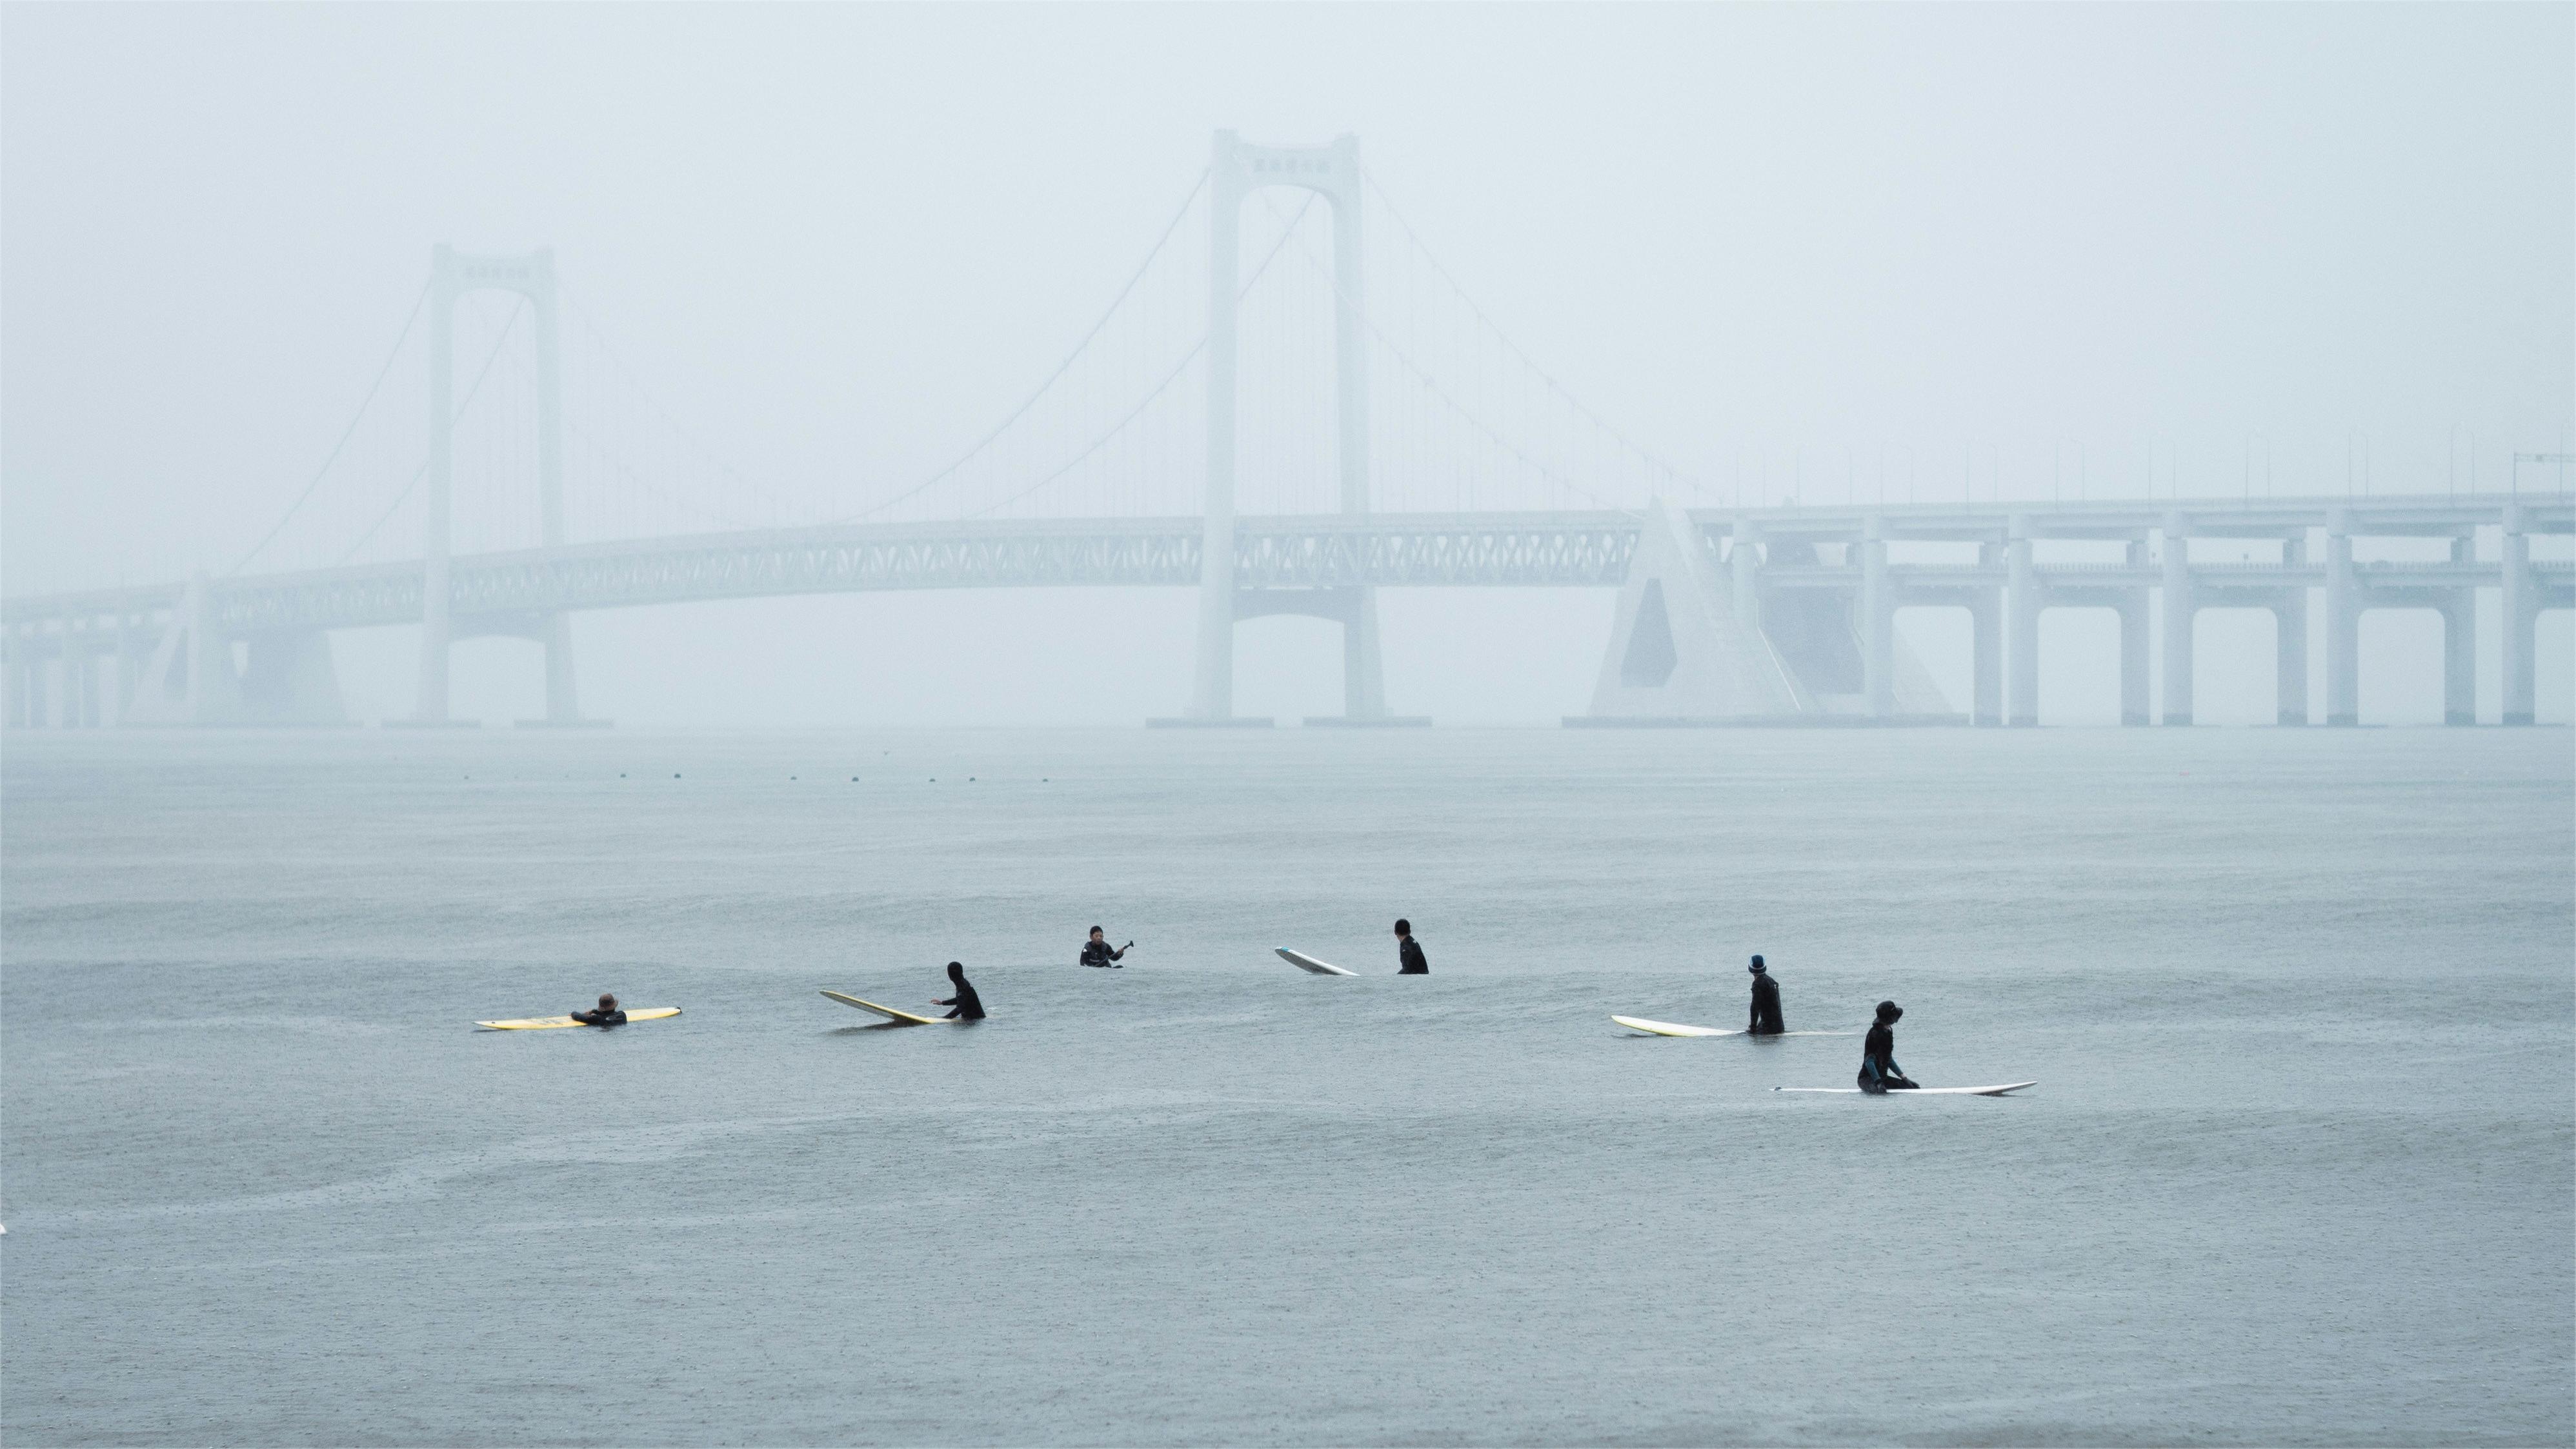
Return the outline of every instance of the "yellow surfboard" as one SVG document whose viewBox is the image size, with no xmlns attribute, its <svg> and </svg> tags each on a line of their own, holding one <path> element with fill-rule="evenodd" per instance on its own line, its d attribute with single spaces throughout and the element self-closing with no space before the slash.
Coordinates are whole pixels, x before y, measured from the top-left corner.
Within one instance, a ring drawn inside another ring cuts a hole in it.
<svg viewBox="0 0 2576 1449">
<path fill-rule="evenodd" d="M 897 1024 L 910 1025 L 961 1024 L 963 1019 L 931 1018 L 902 1011 L 839 992 L 826 989 L 819 994 L 846 1005 L 882 1016 Z"/>
<path fill-rule="evenodd" d="M 479 1027 L 498 1030 L 529 1030 L 562 1028 L 591 1025 L 576 1021 L 569 1015 L 540 1018 L 481 1021 L 474 1023 Z M 673 1017 L 682 1014 L 681 1008 L 654 1008 L 627 1011 L 627 1019 L 629 1023 Z"/>
</svg>

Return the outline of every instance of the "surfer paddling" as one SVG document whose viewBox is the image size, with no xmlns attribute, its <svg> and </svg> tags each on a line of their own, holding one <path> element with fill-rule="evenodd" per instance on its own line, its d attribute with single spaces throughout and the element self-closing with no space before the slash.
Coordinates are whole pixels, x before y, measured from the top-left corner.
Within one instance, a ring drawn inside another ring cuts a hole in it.
<svg viewBox="0 0 2576 1449">
<path fill-rule="evenodd" d="M 1858 1074 L 1858 1084 L 1861 1091 L 1870 1094 L 1883 1094 L 1890 1090 L 1916 1089 L 1919 1085 L 1906 1076 L 1893 1058 L 1893 1025 L 1903 1014 L 1903 1009 L 1891 1000 L 1877 1004 L 1875 1020 L 1865 1038 L 1864 1059 Z"/>
<path fill-rule="evenodd" d="M 613 993 L 604 993 L 599 996 L 596 1009 L 570 1013 L 571 1020 L 580 1024 L 604 1027 L 625 1024 L 628 1015 L 619 1007 L 617 999 Z"/>
<path fill-rule="evenodd" d="M 1413 937 L 1409 920 L 1400 918 L 1394 924 L 1393 932 L 1399 943 L 1400 967 L 1398 974 L 1429 974 L 1427 959 L 1420 945 Z"/>
<path fill-rule="evenodd" d="M 1103 928 L 1096 925 L 1090 929 L 1089 938 L 1081 949 L 1079 964 L 1086 967 L 1115 968 L 1120 966 L 1123 955 L 1135 945 L 1132 940 L 1123 947 L 1111 948 L 1106 945 Z"/>
<path fill-rule="evenodd" d="M 986 1015 L 977 992 L 967 980 L 961 962 L 953 961 L 946 966 L 946 972 L 955 989 L 955 993 L 951 998 L 934 1000 L 932 1004 L 949 1005 L 953 1008 L 945 1019 L 982 1020 Z"/>
<path fill-rule="evenodd" d="M 1751 1002 L 1747 1033 L 1754 1036 L 1768 1036 L 1785 1034 L 1785 1028 L 1778 983 L 1769 975 L 1762 955 L 1754 954 L 1747 970 L 1751 973 Z"/>
</svg>

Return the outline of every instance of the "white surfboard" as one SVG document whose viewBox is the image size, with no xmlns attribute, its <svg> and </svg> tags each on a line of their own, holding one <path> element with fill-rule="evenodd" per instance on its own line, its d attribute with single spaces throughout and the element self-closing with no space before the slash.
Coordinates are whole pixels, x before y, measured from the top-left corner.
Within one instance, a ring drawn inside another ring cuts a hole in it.
<svg viewBox="0 0 2576 1449">
<path fill-rule="evenodd" d="M 931 1018 L 906 1012 L 842 993 L 825 989 L 820 994 L 848 1006 L 879 1015 L 901 1025 L 925 1025 L 955 1022 L 962 1024 L 963 1018 Z"/>
<path fill-rule="evenodd" d="M 1324 962 L 1288 948 L 1275 948 L 1276 954 L 1289 963 L 1312 974 L 1338 976 L 1355 976 L 1357 973 Z"/>
<path fill-rule="evenodd" d="M 1718 1037 L 1743 1034 L 1741 1029 L 1723 1029 L 1700 1026 L 1668 1023 L 1613 1014 L 1609 1019 L 1618 1024 L 1640 1032 L 1667 1037 Z"/>
<path fill-rule="evenodd" d="M 1882 1095 L 1890 1097 L 1945 1095 L 1966 1095 L 1999 1096 L 2036 1085 L 2035 1080 L 1990 1086 L 1917 1088 L 1892 1090 Z M 1773 1087 L 1774 1092 L 1867 1095 L 1857 1087 L 1842 1088 L 1800 1087 Z"/>
<path fill-rule="evenodd" d="M 1672 1037 L 1718 1037 L 1748 1035 L 1744 1029 L 1723 1029 L 1661 1022 L 1613 1014 L 1609 1019 L 1618 1024 L 1639 1032 Z M 1781 1036 L 1816 1037 L 1835 1037 L 1850 1036 L 1856 1033 L 1839 1031 L 1792 1031 L 1774 1034 Z"/>
</svg>

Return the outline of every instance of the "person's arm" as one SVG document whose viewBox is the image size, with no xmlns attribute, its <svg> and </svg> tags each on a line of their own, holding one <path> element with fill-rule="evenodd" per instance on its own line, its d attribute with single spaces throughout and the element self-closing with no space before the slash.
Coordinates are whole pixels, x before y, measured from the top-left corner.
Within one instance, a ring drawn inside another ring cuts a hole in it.
<svg viewBox="0 0 2576 1449">
<path fill-rule="evenodd" d="M 1751 992 L 1748 1021 L 1748 1032 L 1756 1030 L 1761 1026 L 1762 1016 L 1762 999 L 1758 983 Z"/>
<path fill-rule="evenodd" d="M 1132 940 L 1125 946 L 1108 950 L 1107 954 L 1114 961 L 1123 959 L 1124 953 L 1134 945 Z"/>
</svg>

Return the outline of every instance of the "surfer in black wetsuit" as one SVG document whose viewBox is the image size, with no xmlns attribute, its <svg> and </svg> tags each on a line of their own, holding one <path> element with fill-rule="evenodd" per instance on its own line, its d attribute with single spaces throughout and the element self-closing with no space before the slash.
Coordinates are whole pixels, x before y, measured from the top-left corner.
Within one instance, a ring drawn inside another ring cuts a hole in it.
<svg viewBox="0 0 2576 1449">
<path fill-rule="evenodd" d="M 986 1016 L 977 992 L 967 980 L 961 962 L 951 961 L 946 967 L 947 974 L 955 988 L 955 994 L 951 998 L 935 1000 L 932 1004 L 951 1005 L 953 1009 L 947 1015 L 947 1019 L 981 1020 Z"/>
<path fill-rule="evenodd" d="M 571 1013 L 571 1019 L 577 1023 L 598 1026 L 611 1026 L 625 1023 L 627 1019 L 626 1013 L 618 1006 L 617 998 L 612 994 L 604 992 L 598 999 L 598 1006 L 593 1010 Z"/>
<path fill-rule="evenodd" d="M 1762 955 L 1752 955 L 1748 969 L 1752 976 L 1750 1014 L 1747 1031 L 1751 1036 L 1784 1035 L 1785 1027 L 1778 984 L 1768 973 Z"/>
<path fill-rule="evenodd" d="M 1863 1093 L 1882 1094 L 1890 1090 L 1916 1089 L 1919 1085 L 1906 1076 L 1893 1058 L 1893 1025 L 1903 1014 L 1902 1008 L 1892 1001 L 1883 1001 L 1876 1007 L 1876 1018 L 1865 1038 L 1864 1059 L 1858 1074 L 1858 1084 Z"/>
<path fill-rule="evenodd" d="M 1132 939 L 1125 947 L 1111 948 L 1106 945 L 1102 926 L 1095 926 L 1090 929 L 1088 940 L 1081 949 L 1079 964 L 1086 967 L 1119 967 L 1125 952 L 1134 946 Z"/>
<path fill-rule="evenodd" d="M 1399 974 L 1429 974 L 1426 956 L 1418 943 L 1412 937 L 1409 919 L 1398 919 L 1394 925 L 1394 934 L 1398 938 L 1400 951 L 1400 965 Z"/>
</svg>

